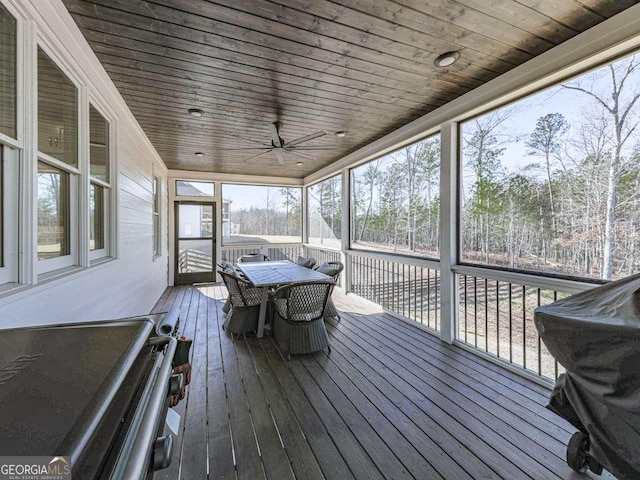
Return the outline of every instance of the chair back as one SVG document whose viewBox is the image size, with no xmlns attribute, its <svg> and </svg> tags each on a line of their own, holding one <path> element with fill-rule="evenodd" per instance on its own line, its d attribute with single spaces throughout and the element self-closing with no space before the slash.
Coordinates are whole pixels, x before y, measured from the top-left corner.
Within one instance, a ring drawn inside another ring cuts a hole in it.
<svg viewBox="0 0 640 480">
<path fill-rule="evenodd" d="M 312 269 L 316 264 L 316 259 L 312 257 L 305 257 L 299 256 L 296 262 L 297 265 L 307 268 Z"/>
<path fill-rule="evenodd" d="M 235 272 L 236 270 L 233 264 L 227 261 L 222 261 L 218 262 L 217 265 L 220 269 L 221 270 L 227 272 Z"/>
<path fill-rule="evenodd" d="M 254 253 L 252 254 L 243 255 L 237 259 L 239 263 L 260 262 L 269 261 L 269 258 L 265 255 L 261 253 Z"/>
<path fill-rule="evenodd" d="M 236 307 L 253 306 L 259 304 L 261 300 L 260 289 L 255 287 L 250 283 L 232 272 L 219 270 L 218 272 L 221 276 L 227 288 L 231 305 Z"/>
<path fill-rule="evenodd" d="M 274 306 L 278 314 L 283 318 L 291 322 L 309 322 L 323 318 L 324 313 L 327 301 L 336 282 L 329 280 L 324 281 L 306 282 L 286 285 L 279 288 L 274 292 Z"/>
<path fill-rule="evenodd" d="M 334 281 L 337 281 L 340 274 L 343 271 L 344 267 L 343 263 L 338 261 L 334 261 L 330 262 L 325 262 L 315 270 L 319 272 L 332 277 Z"/>
</svg>

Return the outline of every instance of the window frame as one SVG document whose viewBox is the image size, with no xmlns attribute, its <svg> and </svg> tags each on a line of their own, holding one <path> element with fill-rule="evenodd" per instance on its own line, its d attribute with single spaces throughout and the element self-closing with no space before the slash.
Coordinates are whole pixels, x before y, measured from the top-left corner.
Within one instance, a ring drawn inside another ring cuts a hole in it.
<svg viewBox="0 0 640 480">
<path fill-rule="evenodd" d="M 57 271 L 80 265 L 80 230 L 81 222 L 79 210 L 84 204 L 81 198 L 80 192 L 83 179 L 82 139 L 84 130 L 82 109 L 86 99 L 82 82 L 59 56 L 54 48 L 50 48 L 47 40 L 37 35 L 34 47 L 34 87 L 33 91 L 34 99 L 34 144 L 36 165 L 34 169 L 36 194 L 34 211 L 36 228 L 34 241 L 35 251 L 35 272 L 38 279 L 43 275 L 53 274 Z M 37 134 L 39 121 L 38 112 L 39 99 L 38 94 L 38 48 L 46 55 L 74 86 L 76 90 L 77 152 L 77 168 L 47 154 L 39 151 Z M 37 226 L 37 162 L 42 162 L 65 172 L 69 174 L 69 240 L 70 254 L 58 257 L 44 260 L 37 259 L 38 235 Z"/>
<path fill-rule="evenodd" d="M 455 265 L 464 271 L 485 270 L 493 271 L 496 275 L 505 274 L 522 275 L 537 279 L 548 279 L 552 281 L 576 283 L 586 285 L 602 285 L 611 281 L 598 278 L 548 271 L 519 268 L 513 268 L 506 266 L 470 262 L 463 259 L 463 211 L 462 198 L 463 192 L 464 158 L 463 125 L 477 119 L 517 104 L 558 86 L 564 83 L 589 74 L 632 55 L 640 55 L 640 44 L 595 62 L 564 75 L 554 75 L 552 80 L 546 81 L 534 88 L 525 88 L 525 92 L 508 99 L 496 99 L 484 108 L 479 107 L 455 119 L 456 133 L 456 194 L 456 247 Z M 567 67 L 561 69 L 561 72 L 565 72 Z M 455 267 L 453 273 L 458 273 Z"/>
<path fill-rule="evenodd" d="M 23 76 L 23 54 L 24 50 L 23 31 L 23 16 L 14 8 L 12 4 L 3 2 L 2 5 L 15 20 L 16 24 L 15 53 L 16 57 L 15 68 L 15 104 L 14 102 L 15 115 L 14 119 L 16 136 L 12 137 L 0 131 L 0 143 L 18 148 L 21 147 L 20 142 L 23 135 L 23 109 L 24 103 Z"/>
<path fill-rule="evenodd" d="M 88 188 L 86 197 L 87 207 L 87 221 L 90 222 L 90 190 L 92 184 L 103 188 L 103 216 L 102 220 L 103 232 L 103 248 L 94 250 L 91 250 L 90 243 L 90 230 L 91 226 L 88 222 L 87 235 L 87 246 L 90 265 L 96 261 L 114 256 L 113 239 L 112 230 L 116 224 L 115 220 L 112 214 L 114 199 L 113 180 L 115 176 L 113 173 L 114 162 L 114 121 L 105 112 L 91 95 L 89 95 L 87 106 L 87 120 L 86 124 L 87 138 L 87 161 L 85 162 L 86 174 L 88 181 Z M 100 179 L 91 175 L 91 144 L 90 129 L 91 127 L 90 112 L 92 106 L 106 123 L 108 131 L 107 137 L 106 180 Z"/>
<path fill-rule="evenodd" d="M 441 123 L 436 130 L 430 129 L 426 131 L 418 138 L 396 146 L 391 150 L 347 168 L 348 184 L 348 223 L 349 227 L 347 243 L 348 249 L 363 253 L 382 254 L 390 255 L 408 259 L 421 259 L 433 262 L 440 262 L 442 255 L 442 247 L 439 248 L 439 257 L 431 257 L 419 253 L 378 250 L 354 246 L 353 237 L 354 222 L 353 193 L 354 171 L 359 168 L 394 154 L 405 148 L 437 136 L 442 143 L 442 125 Z M 439 177 L 437 191 L 440 197 L 440 187 L 442 180 L 442 150 L 441 152 L 438 173 Z M 440 230 L 441 226 L 441 220 L 438 221 L 438 229 Z M 438 237 L 442 236 L 439 230 Z M 324 180 L 332 177 L 326 177 Z M 441 142 L 439 147 L 442 148 Z"/>
<path fill-rule="evenodd" d="M 161 203 L 162 184 L 161 177 L 154 169 L 151 180 L 152 192 L 152 228 L 153 232 L 152 252 L 153 260 L 156 260 L 162 256 L 162 234 Z"/>
<path fill-rule="evenodd" d="M 19 262 L 18 253 L 19 240 L 18 235 L 19 211 L 20 211 L 18 199 L 19 195 L 18 181 L 19 177 L 19 150 L 0 143 L 0 188 L 0 222 L 2 222 L 0 245 L 0 287 L 7 284 L 18 284 L 18 266 Z"/>
<path fill-rule="evenodd" d="M 336 247 L 328 246 L 322 243 L 315 243 L 311 242 L 311 232 L 310 189 L 324 182 L 334 179 L 338 179 L 339 183 L 340 195 L 337 196 L 340 203 L 341 214 L 344 214 L 344 207 L 342 206 L 343 192 L 343 176 L 341 171 L 340 173 L 335 174 L 313 183 L 305 186 L 304 191 L 306 195 L 305 211 L 306 231 L 306 236 L 305 241 L 308 245 L 321 248 L 335 250 L 337 251 L 341 249 L 344 239 L 344 234 L 342 231 L 342 225 L 340 225 L 341 237 L 337 240 L 340 246 Z M 351 210 L 351 204 L 349 203 L 348 207 L 349 213 Z"/>
<path fill-rule="evenodd" d="M 212 180 L 190 180 L 185 178 L 180 177 L 180 178 L 173 178 L 174 197 L 182 199 L 190 199 L 203 200 L 212 199 L 216 198 L 216 182 Z M 197 195 L 184 195 L 178 193 L 178 182 L 196 183 L 211 184 L 213 188 L 213 192 L 211 195 L 207 194 Z"/>
<path fill-rule="evenodd" d="M 294 241 L 281 242 L 241 243 L 225 243 L 225 238 L 222 231 L 220 243 L 221 247 L 241 248 L 245 245 L 255 246 L 284 245 L 300 245 L 304 243 L 305 218 L 305 189 L 303 185 L 270 184 L 250 183 L 224 181 L 220 183 L 220 197 L 221 209 L 224 209 L 224 186 L 227 185 L 231 186 L 254 187 L 277 188 L 291 188 L 300 190 L 300 234 L 298 239 Z M 233 202 L 232 200 L 229 204 L 230 206 Z M 229 207 L 229 216 L 231 208 Z M 203 197 L 195 197 L 198 198 L 205 198 Z"/>
</svg>

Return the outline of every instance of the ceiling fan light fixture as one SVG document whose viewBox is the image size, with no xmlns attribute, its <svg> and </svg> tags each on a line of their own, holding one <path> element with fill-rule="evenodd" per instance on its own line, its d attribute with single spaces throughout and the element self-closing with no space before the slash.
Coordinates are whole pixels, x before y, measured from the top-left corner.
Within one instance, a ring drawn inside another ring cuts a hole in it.
<svg viewBox="0 0 640 480">
<path fill-rule="evenodd" d="M 194 117 L 199 118 L 203 116 L 204 112 L 200 109 L 194 108 L 190 108 L 192 109 L 188 109 L 188 113 Z"/>
<path fill-rule="evenodd" d="M 450 51 L 442 54 L 437 57 L 434 62 L 434 65 L 438 67 L 447 67 L 453 64 L 459 59 L 460 55 L 460 51 Z"/>
<path fill-rule="evenodd" d="M 204 155 L 204 153 L 202 152 L 195 152 L 195 156 L 198 157 L 203 157 Z"/>
<path fill-rule="evenodd" d="M 335 136 L 339 138 L 343 138 L 347 136 L 348 134 L 348 132 L 346 131 L 337 131 L 336 133 L 335 131 Z"/>
</svg>

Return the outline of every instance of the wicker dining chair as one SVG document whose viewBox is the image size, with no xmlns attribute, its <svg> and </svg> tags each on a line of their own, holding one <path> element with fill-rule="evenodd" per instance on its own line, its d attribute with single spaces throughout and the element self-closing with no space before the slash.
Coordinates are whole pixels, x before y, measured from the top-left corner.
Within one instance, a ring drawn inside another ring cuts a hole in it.
<svg viewBox="0 0 640 480">
<path fill-rule="evenodd" d="M 310 353 L 326 348 L 331 351 L 330 343 L 324 322 L 323 316 L 327 301 L 335 284 L 332 280 L 289 284 L 278 288 L 271 296 L 273 311 L 273 334 L 278 344 L 287 354 L 287 359 L 290 359 L 291 354 Z"/>
<path fill-rule="evenodd" d="M 238 274 L 233 264 L 227 261 L 222 261 L 217 263 L 217 265 L 221 271 L 233 274 Z M 231 308 L 230 294 L 228 294 L 224 304 L 222 308 L 223 313 L 228 314 Z"/>
<path fill-rule="evenodd" d="M 330 276 L 337 283 L 339 276 L 343 270 L 344 266 L 342 262 L 336 261 L 326 262 L 319 266 L 316 270 L 317 271 L 324 274 Z M 336 308 L 331 296 L 327 299 L 327 303 L 324 314 L 325 318 L 337 317 L 338 320 L 340 320 L 340 311 Z"/>
<path fill-rule="evenodd" d="M 312 257 L 305 257 L 299 256 L 296 262 L 295 263 L 300 266 L 311 269 L 316 265 L 316 259 Z"/>
<path fill-rule="evenodd" d="M 238 258 L 238 263 L 262 262 L 269 261 L 269 257 L 267 255 L 260 253 L 255 253 L 251 254 L 243 255 L 242 256 Z"/>
<path fill-rule="evenodd" d="M 227 315 L 223 327 L 225 330 L 238 335 L 257 330 L 262 293 L 260 288 L 253 287 L 251 283 L 243 279 L 239 275 L 221 270 L 217 272 L 221 275 L 229 293 L 229 297 L 231 305 L 231 310 Z"/>
</svg>

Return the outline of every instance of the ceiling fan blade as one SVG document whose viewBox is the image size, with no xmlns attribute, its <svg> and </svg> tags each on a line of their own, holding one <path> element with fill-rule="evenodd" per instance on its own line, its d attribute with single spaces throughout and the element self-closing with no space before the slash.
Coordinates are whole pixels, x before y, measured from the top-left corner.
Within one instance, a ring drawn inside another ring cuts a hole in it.
<svg viewBox="0 0 640 480">
<path fill-rule="evenodd" d="M 269 130 L 271 134 L 273 145 L 276 147 L 281 147 L 283 146 L 283 142 L 279 134 L 279 122 L 275 122 L 269 125 Z"/>
<path fill-rule="evenodd" d="M 220 132 L 226 137 L 238 139 L 244 141 L 241 143 L 250 143 L 255 144 L 262 145 L 262 142 L 254 139 L 246 138 L 240 135 L 223 132 Z M 270 146 L 266 147 L 264 148 L 270 148 Z"/>
<path fill-rule="evenodd" d="M 254 150 L 259 150 L 272 149 L 271 145 L 265 145 L 261 147 L 241 147 L 223 148 L 217 150 L 224 151 L 233 151 Z"/>
<path fill-rule="evenodd" d="M 286 143 L 285 145 L 288 146 L 292 146 L 321 137 L 327 134 L 323 131 L 319 131 L 303 137 L 302 137 Z"/>
<path fill-rule="evenodd" d="M 278 149 L 274 149 L 278 159 L 278 162 L 280 165 L 284 165 L 284 150 L 281 148 L 276 148 Z"/>
<path fill-rule="evenodd" d="M 252 160 L 263 155 L 265 155 L 273 151 L 271 150 L 273 149 L 269 149 L 258 154 L 243 160 L 244 162 Z"/>
<path fill-rule="evenodd" d="M 292 155 L 300 157 L 305 159 L 314 161 L 317 160 L 316 158 L 311 156 L 312 155 L 308 155 L 298 152 L 300 151 L 295 150 L 291 150 L 287 153 L 293 154 Z"/>
<path fill-rule="evenodd" d="M 287 143 L 284 148 L 288 151 L 292 151 L 309 150 L 309 151 L 316 150 L 333 150 L 337 149 L 337 147 L 328 145 L 323 146 L 317 145 L 319 146 L 309 146 L 289 147 Z"/>
</svg>

